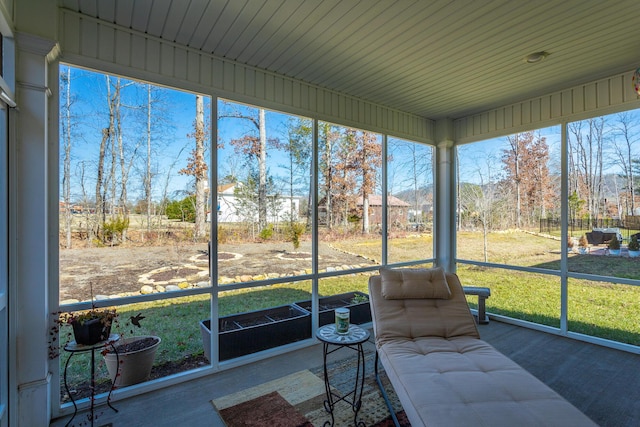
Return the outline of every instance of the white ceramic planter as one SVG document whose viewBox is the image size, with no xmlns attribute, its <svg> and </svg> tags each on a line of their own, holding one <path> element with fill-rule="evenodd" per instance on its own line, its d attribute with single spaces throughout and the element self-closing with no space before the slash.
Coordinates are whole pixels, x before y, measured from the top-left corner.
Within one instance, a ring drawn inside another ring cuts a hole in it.
<svg viewBox="0 0 640 427">
<path fill-rule="evenodd" d="M 121 387 L 136 384 L 141 382 L 148 381 L 154 361 L 156 352 L 161 342 L 160 337 L 150 336 L 134 336 L 123 340 L 115 344 L 116 348 L 141 339 L 148 338 L 152 338 L 156 339 L 156 343 L 150 346 L 140 350 L 129 352 L 119 352 L 117 356 L 112 352 L 104 354 L 106 364 L 109 375 L 115 387 Z"/>
<path fill-rule="evenodd" d="M 619 249 L 610 249 L 609 252 L 610 255 L 613 256 L 620 256 L 621 250 Z"/>
<path fill-rule="evenodd" d="M 628 253 L 630 258 L 640 257 L 640 251 L 633 251 L 629 250 Z"/>
</svg>

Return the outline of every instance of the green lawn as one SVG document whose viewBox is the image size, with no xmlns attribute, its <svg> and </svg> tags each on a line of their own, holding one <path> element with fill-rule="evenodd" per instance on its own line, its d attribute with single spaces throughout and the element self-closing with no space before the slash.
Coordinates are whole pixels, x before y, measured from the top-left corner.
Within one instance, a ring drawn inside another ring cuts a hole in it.
<svg viewBox="0 0 640 427">
<path fill-rule="evenodd" d="M 464 285 L 490 287 L 492 295 L 487 301 L 487 311 L 555 327 L 560 327 L 560 278 L 556 276 L 459 264 L 458 273 Z M 640 287 L 571 279 L 569 283 L 568 296 L 569 330 L 639 346 L 640 344 Z M 127 335 L 155 334 L 163 339 L 155 364 L 180 360 L 186 356 L 203 354 L 203 349 L 198 322 L 209 318 L 210 303 L 207 295 L 136 304 L 119 308 L 121 332 Z M 489 234 L 489 261 L 514 265 L 558 269 L 560 264 L 560 241 L 521 232 Z M 258 288 L 221 292 L 219 308 L 221 316 L 272 307 L 309 299 L 311 295 L 311 281 L 300 281 Z M 569 266 L 571 271 L 640 279 L 640 259 L 604 256 L 569 254 Z M 395 261 L 421 259 L 431 253 L 432 239 L 427 235 L 390 240 L 390 252 L 399 256 Z M 322 296 L 354 291 L 367 292 L 368 274 L 358 274 L 322 279 L 318 285 Z M 483 260 L 482 235 L 478 233 L 463 232 L 458 234 L 457 248 L 461 259 Z M 342 241 L 333 245 L 368 257 L 380 250 L 373 239 L 369 241 Z M 140 313 L 145 317 L 140 328 L 123 327 L 127 319 Z M 84 378 L 87 367 L 70 367 L 70 378 Z M 470 306 L 476 307 L 476 297 L 469 297 Z"/>
</svg>

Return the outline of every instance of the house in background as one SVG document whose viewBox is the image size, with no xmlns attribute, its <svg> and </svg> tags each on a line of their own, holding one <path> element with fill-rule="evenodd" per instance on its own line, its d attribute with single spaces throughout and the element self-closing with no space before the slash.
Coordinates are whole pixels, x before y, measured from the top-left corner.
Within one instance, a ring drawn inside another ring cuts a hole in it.
<svg viewBox="0 0 640 427">
<path fill-rule="evenodd" d="M 218 186 L 217 213 L 219 223 L 231 223 L 254 222 L 258 222 L 258 210 L 257 201 L 254 195 L 244 197 L 242 190 L 243 184 L 240 182 L 225 184 Z M 300 198 L 278 195 L 267 195 L 267 222 L 276 224 L 285 221 L 298 220 L 300 216 Z M 208 212 L 206 221 L 211 222 L 211 212 Z"/>
<path fill-rule="evenodd" d="M 409 219 L 409 212 L 410 204 L 392 195 L 387 195 L 388 219 L 388 223 L 390 227 L 397 228 L 405 228 Z M 382 226 L 382 213 L 383 201 L 381 195 L 369 195 L 369 225 L 378 229 Z M 362 198 L 358 198 L 357 203 L 357 207 L 360 212 L 362 211 L 363 203 Z"/>
</svg>

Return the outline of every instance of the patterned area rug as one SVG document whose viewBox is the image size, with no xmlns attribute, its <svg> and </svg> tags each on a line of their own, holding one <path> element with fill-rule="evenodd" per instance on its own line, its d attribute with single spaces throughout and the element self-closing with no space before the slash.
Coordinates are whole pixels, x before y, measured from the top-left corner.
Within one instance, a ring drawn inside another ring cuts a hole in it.
<svg viewBox="0 0 640 427">
<path fill-rule="evenodd" d="M 303 371 L 213 400 L 212 403 L 228 427 L 270 426 L 275 427 L 319 427 L 332 418 L 324 409 L 325 391 L 322 366 L 314 369 Z M 367 426 L 382 427 L 393 426 L 393 421 L 375 380 L 374 371 L 374 354 L 368 354 L 365 363 L 366 369 L 361 408 L 358 414 L 358 422 L 362 421 Z M 339 394 L 343 395 L 354 389 L 355 360 L 351 358 L 328 365 L 331 385 Z M 354 426 L 354 414 L 349 403 L 339 401 L 334 408 L 335 426 Z M 394 392 L 383 373 L 381 377 L 402 426 L 410 427 Z"/>
</svg>

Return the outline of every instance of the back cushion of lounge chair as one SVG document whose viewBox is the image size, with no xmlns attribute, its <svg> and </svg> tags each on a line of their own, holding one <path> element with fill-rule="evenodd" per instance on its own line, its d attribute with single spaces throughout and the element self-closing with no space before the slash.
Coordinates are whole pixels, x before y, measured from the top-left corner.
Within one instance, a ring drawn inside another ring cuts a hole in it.
<svg viewBox="0 0 640 427">
<path fill-rule="evenodd" d="M 470 311 L 461 285 L 456 275 L 447 273 L 445 277 L 452 296 L 448 299 L 424 298 L 388 299 L 382 295 L 382 276 L 372 276 L 369 280 L 370 301 L 375 333 L 378 344 L 382 344 L 386 341 L 400 338 L 409 339 L 421 337 L 442 337 L 447 338 L 459 336 L 471 336 L 479 338 L 476 323 Z"/>
<path fill-rule="evenodd" d="M 415 268 L 399 269 L 381 268 L 380 273 L 382 280 L 382 294 L 387 299 L 420 299 L 424 298 L 445 299 L 451 299 L 451 293 L 446 280 L 444 269 L 440 267 L 431 269 Z"/>
</svg>

